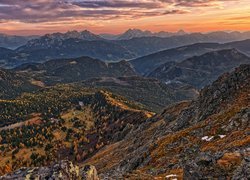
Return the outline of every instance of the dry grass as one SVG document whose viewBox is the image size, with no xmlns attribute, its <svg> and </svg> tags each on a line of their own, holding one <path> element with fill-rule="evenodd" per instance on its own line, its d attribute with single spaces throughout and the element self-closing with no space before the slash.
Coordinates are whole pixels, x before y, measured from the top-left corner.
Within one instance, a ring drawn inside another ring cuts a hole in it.
<svg viewBox="0 0 250 180">
<path fill-rule="evenodd" d="M 86 123 L 86 130 L 87 130 L 91 129 L 94 125 L 95 116 L 94 115 L 90 107 L 84 107 L 84 109 L 82 110 L 68 110 L 70 111 L 63 113 L 61 116 L 63 120 L 64 118 L 65 122 L 65 126 L 68 127 L 73 127 L 73 123 L 69 121 L 72 119 L 76 118 Z"/>
<path fill-rule="evenodd" d="M 231 170 L 236 166 L 240 164 L 242 159 L 241 154 L 236 152 L 234 153 L 225 153 L 222 158 L 217 161 L 218 166 L 222 169 L 230 171 Z"/>
<path fill-rule="evenodd" d="M 105 172 L 106 171 L 110 169 L 116 165 L 120 162 L 121 158 L 120 154 L 116 153 L 115 153 L 118 148 L 120 148 L 120 146 L 122 142 L 118 142 L 110 145 L 108 145 L 103 148 L 96 154 L 89 159 L 83 164 L 80 165 L 82 166 L 85 164 L 90 164 L 95 165 L 99 173 Z"/>
<path fill-rule="evenodd" d="M 45 87 L 45 86 L 44 82 L 32 79 L 30 82 L 32 84 L 39 87 Z"/>
</svg>

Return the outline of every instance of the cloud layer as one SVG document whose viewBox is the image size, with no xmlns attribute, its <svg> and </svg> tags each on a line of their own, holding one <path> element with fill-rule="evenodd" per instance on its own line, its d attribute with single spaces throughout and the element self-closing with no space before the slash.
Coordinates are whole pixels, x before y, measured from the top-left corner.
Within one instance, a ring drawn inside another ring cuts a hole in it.
<svg viewBox="0 0 250 180">
<path fill-rule="evenodd" d="M 34 0 L 0 0 L 0 20 L 14 21 L 18 21 L 28 23 L 50 22 L 53 21 L 63 21 L 73 19 L 99 19 L 106 20 L 123 18 L 127 19 L 160 16 L 165 16 L 171 14 L 182 14 L 191 12 L 190 7 L 204 7 L 217 6 L 219 2 L 234 1 L 232 0 Z"/>
</svg>

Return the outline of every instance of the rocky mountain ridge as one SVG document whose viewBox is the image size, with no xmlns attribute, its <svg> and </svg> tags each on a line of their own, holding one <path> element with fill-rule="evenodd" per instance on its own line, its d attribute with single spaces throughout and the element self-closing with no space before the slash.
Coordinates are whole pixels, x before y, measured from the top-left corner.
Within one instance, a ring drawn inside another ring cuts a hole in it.
<svg viewBox="0 0 250 180">
<path fill-rule="evenodd" d="M 133 129 L 122 141 L 110 146 L 105 147 L 94 156 L 85 162 L 95 165 L 99 173 L 101 178 L 112 178 L 145 179 L 160 178 L 169 179 L 173 178 L 182 179 L 223 178 L 242 179 L 246 179 L 250 177 L 249 170 L 249 139 L 248 135 L 249 125 L 249 109 L 248 105 L 249 101 L 248 97 L 249 91 L 250 65 L 242 65 L 233 72 L 222 76 L 211 85 L 202 90 L 199 98 L 192 102 L 184 102 L 168 107 L 165 111 Z M 113 159 L 109 162 L 105 159 Z"/>
</svg>

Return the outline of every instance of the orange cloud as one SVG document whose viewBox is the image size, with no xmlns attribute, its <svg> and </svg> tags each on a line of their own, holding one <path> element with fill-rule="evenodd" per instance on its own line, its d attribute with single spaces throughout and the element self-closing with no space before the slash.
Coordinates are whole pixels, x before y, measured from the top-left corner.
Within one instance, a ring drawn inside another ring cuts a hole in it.
<svg viewBox="0 0 250 180">
<path fill-rule="evenodd" d="M 139 28 L 153 30 L 153 31 L 164 30 L 175 31 L 181 28 L 191 31 L 202 31 L 221 30 L 229 28 L 235 30 L 249 30 L 249 25 L 245 22 L 249 22 L 249 16 L 250 9 L 248 0 L 159 0 L 63 0 L 17 0 L 0 0 L 0 32 L 27 34 L 30 33 L 40 34 L 46 32 L 60 31 L 88 29 L 97 32 L 106 32 L 119 33 L 128 28 Z"/>
</svg>

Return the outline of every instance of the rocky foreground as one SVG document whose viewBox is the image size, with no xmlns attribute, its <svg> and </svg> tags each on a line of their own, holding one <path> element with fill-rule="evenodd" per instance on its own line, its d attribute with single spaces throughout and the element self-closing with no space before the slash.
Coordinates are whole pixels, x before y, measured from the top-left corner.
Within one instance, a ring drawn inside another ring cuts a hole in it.
<svg viewBox="0 0 250 180">
<path fill-rule="evenodd" d="M 88 165 L 83 166 L 85 167 L 80 168 L 79 166 L 75 165 L 72 162 L 65 160 L 51 166 L 46 167 L 26 168 L 22 168 L 14 172 L 1 177 L 0 178 L 2 180 L 10 180 L 14 179 L 19 180 L 26 180 L 39 179 L 44 180 L 42 179 L 59 180 L 99 180 L 97 173 L 97 171 L 94 166 Z"/>
</svg>

